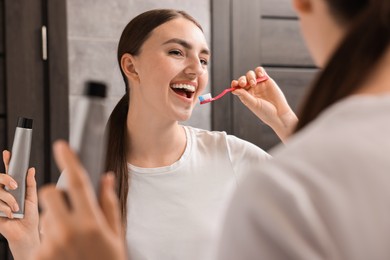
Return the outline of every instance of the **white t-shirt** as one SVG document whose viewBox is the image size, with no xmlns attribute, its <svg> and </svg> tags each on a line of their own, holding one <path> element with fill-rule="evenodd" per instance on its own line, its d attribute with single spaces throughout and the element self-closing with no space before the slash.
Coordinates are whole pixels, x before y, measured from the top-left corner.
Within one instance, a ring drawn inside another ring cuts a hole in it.
<svg viewBox="0 0 390 260">
<path fill-rule="evenodd" d="M 276 149 L 270 153 L 275 157 L 259 170 L 257 174 L 248 175 L 235 192 L 227 212 L 219 248 L 218 259 L 227 260 L 271 259 L 275 260 L 296 259 L 306 260 L 329 259 L 346 259 L 363 260 L 390 259 L 390 95 L 385 96 L 354 96 L 339 102 L 325 111 L 312 123 L 288 141 L 286 147 Z"/>
<path fill-rule="evenodd" d="M 184 126 L 187 138 L 187 145 L 185 151 L 180 159 L 170 166 L 157 168 L 141 168 L 129 165 L 130 183 L 128 198 L 127 231 L 127 239 L 129 258 L 133 260 L 203 260 L 210 259 L 211 253 L 215 248 L 220 219 L 225 207 L 227 199 L 243 174 L 253 172 L 262 166 L 265 160 L 271 157 L 268 154 L 253 144 L 222 132 L 213 132 Z"/>
</svg>

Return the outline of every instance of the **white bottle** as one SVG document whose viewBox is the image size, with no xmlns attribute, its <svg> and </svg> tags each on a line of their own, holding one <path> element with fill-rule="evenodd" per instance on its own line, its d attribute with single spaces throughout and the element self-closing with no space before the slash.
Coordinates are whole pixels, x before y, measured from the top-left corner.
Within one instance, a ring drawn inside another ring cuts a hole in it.
<svg viewBox="0 0 390 260">
<path fill-rule="evenodd" d="M 27 173 L 29 166 L 31 147 L 32 135 L 32 128 L 33 120 L 27 118 L 19 117 L 18 120 L 11 152 L 11 158 L 9 164 L 7 173 L 17 182 L 18 186 L 15 190 L 11 190 L 7 188 L 5 188 L 8 192 L 12 194 L 18 204 L 19 208 L 19 212 L 13 212 L 13 218 L 23 218 L 24 216 L 25 197 L 26 191 L 26 179 Z M 0 212 L 0 216 L 7 217 L 4 212 Z"/>
<path fill-rule="evenodd" d="M 74 151 L 78 154 L 80 160 L 89 175 L 95 191 L 97 193 L 99 188 L 100 178 L 104 172 L 105 160 L 106 140 L 105 133 L 106 121 L 104 101 L 106 96 L 106 85 L 98 82 L 87 82 L 85 92 L 83 97 L 79 99 L 73 108 L 72 114 L 73 122 L 70 132 L 70 145 Z M 61 175 L 57 183 L 57 187 L 66 189 L 66 175 L 62 174 Z"/>
</svg>

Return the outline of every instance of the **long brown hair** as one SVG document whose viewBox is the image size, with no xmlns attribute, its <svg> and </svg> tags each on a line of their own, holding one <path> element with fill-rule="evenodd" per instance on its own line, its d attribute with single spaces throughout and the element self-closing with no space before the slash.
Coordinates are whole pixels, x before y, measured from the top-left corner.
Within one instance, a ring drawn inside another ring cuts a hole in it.
<svg viewBox="0 0 390 260">
<path fill-rule="evenodd" d="M 128 149 L 127 145 L 129 141 L 127 134 L 127 117 L 129 106 L 129 83 L 121 67 L 121 59 L 124 54 L 128 53 L 134 56 L 138 55 L 144 42 L 148 39 L 155 28 L 171 20 L 182 17 L 191 21 L 202 30 L 200 24 L 192 17 L 184 11 L 169 9 L 155 9 L 143 13 L 137 16 L 129 22 L 122 32 L 118 46 L 117 57 L 119 66 L 126 86 L 125 90 L 125 94 L 118 103 L 111 114 L 108 123 L 108 141 L 106 161 L 106 170 L 114 172 L 116 176 L 117 192 L 119 198 L 121 210 L 122 223 L 126 228 L 127 208 L 127 197 L 129 189 L 129 183 L 130 179 L 128 175 L 127 156 Z"/>
<path fill-rule="evenodd" d="M 334 103 L 344 98 L 353 93 L 361 87 L 376 67 L 376 65 L 388 48 L 390 39 L 390 0 L 322 0 L 327 2 L 331 13 L 340 24 L 347 26 L 348 31 L 337 49 L 329 60 L 326 66 L 317 76 L 312 85 L 312 87 L 306 98 L 299 115 L 299 122 L 296 127 L 295 132 L 299 131 L 313 120 L 325 109 Z"/>
</svg>

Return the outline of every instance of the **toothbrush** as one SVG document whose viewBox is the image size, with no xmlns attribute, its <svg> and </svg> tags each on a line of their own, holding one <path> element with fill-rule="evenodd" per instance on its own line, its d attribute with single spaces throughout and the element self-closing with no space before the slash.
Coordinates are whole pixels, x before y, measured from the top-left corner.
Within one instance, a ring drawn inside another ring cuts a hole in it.
<svg viewBox="0 0 390 260">
<path fill-rule="evenodd" d="M 238 87 L 234 87 L 226 89 L 225 90 L 220 93 L 220 94 L 213 98 L 210 93 L 205 94 L 200 96 L 199 97 L 200 104 L 205 104 L 216 100 L 220 98 L 226 94 L 226 93 L 234 91 Z M 269 77 L 270 76 L 266 75 L 256 79 L 256 82 L 259 83 L 263 82 L 269 79 Z M 246 85 L 249 86 L 249 85 L 250 84 Z"/>
</svg>

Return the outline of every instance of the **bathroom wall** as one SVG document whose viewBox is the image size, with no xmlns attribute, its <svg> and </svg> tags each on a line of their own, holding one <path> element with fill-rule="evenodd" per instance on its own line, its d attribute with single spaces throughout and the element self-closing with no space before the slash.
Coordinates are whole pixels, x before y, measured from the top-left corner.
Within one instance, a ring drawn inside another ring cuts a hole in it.
<svg viewBox="0 0 390 260">
<path fill-rule="evenodd" d="M 69 101 L 70 113 L 76 99 L 78 99 L 82 93 L 84 82 L 91 79 L 103 81 L 107 83 L 109 87 L 107 103 L 107 117 L 120 98 L 123 96 L 125 87 L 116 60 L 116 50 L 118 41 L 122 31 L 125 26 L 133 17 L 146 10 L 158 8 L 172 8 L 185 10 L 197 19 L 202 26 L 210 46 L 210 0 L 161 0 L 157 1 L 153 0 L 85 0 L 81 1 L 77 0 L 67 0 L 68 26 L 69 80 Z M 182 123 L 202 128 L 210 129 L 211 122 L 210 111 L 210 106 L 206 107 L 201 107 L 197 106 L 194 111 L 192 118 L 188 121 Z M 72 116 L 70 116 L 70 124 L 72 127 Z M 205 92 L 210 92 L 207 88 Z"/>
</svg>

